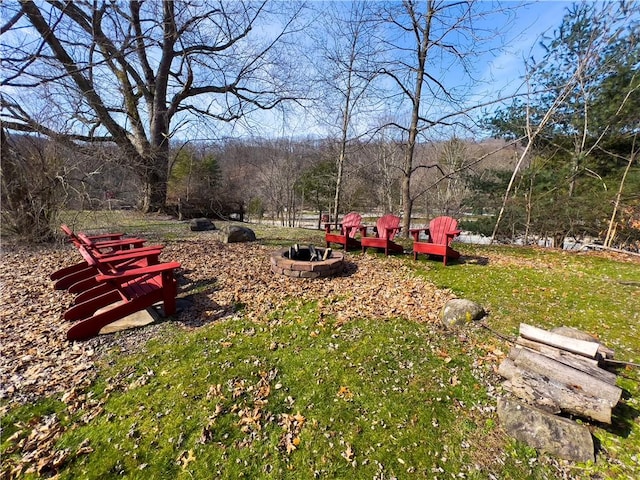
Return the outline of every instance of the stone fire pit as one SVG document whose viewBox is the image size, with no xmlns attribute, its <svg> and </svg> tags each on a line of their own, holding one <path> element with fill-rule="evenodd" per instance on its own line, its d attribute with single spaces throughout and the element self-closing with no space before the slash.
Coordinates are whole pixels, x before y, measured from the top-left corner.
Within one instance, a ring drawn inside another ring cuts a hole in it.
<svg viewBox="0 0 640 480">
<path fill-rule="evenodd" d="M 286 247 L 272 253 L 270 260 L 271 271 L 275 273 L 294 278 L 311 278 L 328 277 L 333 276 L 342 272 L 344 267 L 344 254 L 341 252 L 327 251 L 323 248 L 315 248 L 315 251 L 318 255 L 319 259 L 311 261 L 312 253 L 311 248 L 307 247 L 300 247 L 294 252 L 293 248 Z M 290 258 L 293 253 L 294 259 Z"/>
</svg>

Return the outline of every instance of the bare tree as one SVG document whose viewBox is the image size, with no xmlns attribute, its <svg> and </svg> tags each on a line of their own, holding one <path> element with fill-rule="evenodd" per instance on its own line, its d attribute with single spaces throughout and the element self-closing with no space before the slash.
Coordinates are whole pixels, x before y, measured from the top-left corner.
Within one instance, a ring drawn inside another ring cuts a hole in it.
<svg viewBox="0 0 640 480">
<path fill-rule="evenodd" d="M 350 143 L 360 135 L 363 126 L 357 126 L 358 116 L 370 108 L 372 83 L 377 74 L 376 60 L 379 55 L 372 41 L 374 27 L 368 2 L 357 0 L 346 5 L 341 3 L 331 3 L 327 9 L 323 3 L 321 30 L 316 42 L 317 50 L 313 52 L 318 68 L 320 87 L 323 91 L 319 102 L 319 111 L 329 113 L 320 121 L 329 127 L 329 131 L 337 132 L 338 143 L 336 167 L 335 192 L 332 211 L 333 220 L 337 224 L 341 206 L 341 199 L 346 163 L 348 159 Z M 320 59 L 315 55 L 320 52 Z"/>
<path fill-rule="evenodd" d="M 632 166 L 639 158 L 639 154 L 636 143 L 637 137 L 637 133 L 633 138 L 633 144 L 622 178 L 619 183 L 618 190 L 616 194 L 614 204 L 608 226 L 606 235 L 603 244 L 606 247 L 610 248 L 615 237 L 616 231 L 616 221 L 621 203 L 621 199 L 627 177 Z"/>
<path fill-rule="evenodd" d="M 297 96 L 291 63 L 296 55 L 285 55 L 281 50 L 290 34 L 296 31 L 301 7 L 290 3 L 238 1 L 197 1 L 183 0 L 111 2 L 105 1 L 88 2 L 19 0 L 4 2 L 3 7 L 8 23 L 2 26 L 2 120 L 5 128 L 28 132 L 36 132 L 71 142 L 112 142 L 118 145 L 126 162 L 136 166 L 144 187 L 143 210 L 164 208 L 166 200 L 170 138 L 194 118 L 232 123 L 256 110 L 271 109 Z M 42 110 L 50 113 L 45 120 L 40 120 Z M 47 103 L 39 101 L 45 94 Z"/>
<path fill-rule="evenodd" d="M 399 100 L 401 108 L 406 107 L 407 121 L 392 123 L 400 130 L 404 146 L 404 157 L 402 169 L 402 183 L 403 231 L 408 235 L 415 196 L 412 191 L 412 177 L 417 170 L 426 167 L 415 162 L 417 144 L 421 138 L 426 139 L 430 130 L 457 125 L 464 125 L 466 116 L 472 108 L 465 102 L 474 82 L 472 58 L 480 54 L 484 42 L 498 36 L 494 31 L 476 29 L 475 22 L 483 16 L 500 16 L 505 10 L 489 11 L 472 1 L 450 2 L 435 0 L 423 1 L 406 0 L 399 4 L 383 4 L 380 18 L 390 27 L 389 33 L 380 41 L 385 45 L 389 59 L 382 72 L 391 82 Z M 448 84 L 446 72 L 455 66 L 461 73 L 460 83 Z"/>
<path fill-rule="evenodd" d="M 24 240 L 35 242 L 49 241 L 54 237 L 50 226 L 56 219 L 60 211 L 61 201 L 65 194 L 61 174 L 65 154 L 60 146 L 42 139 L 19 136 L 10 139 L 4 129 L 0 129 L 1 140 L 0 144 L 1 160 L 0 176 L 1 180 L 2 226 L 3 233 L 10 233 Z"/>
</svg>

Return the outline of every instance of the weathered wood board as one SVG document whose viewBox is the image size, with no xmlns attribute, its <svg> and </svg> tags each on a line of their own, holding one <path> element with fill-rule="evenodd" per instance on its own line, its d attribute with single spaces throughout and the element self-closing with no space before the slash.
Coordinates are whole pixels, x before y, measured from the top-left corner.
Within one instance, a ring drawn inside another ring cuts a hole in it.
<svg viewBox="0 0 640 480">
<path fill-rule="evenodd" d="M 532 340 L 565 350 L 577 354 L 590 358 L 595 358 L 598 352 L 599 344 L 594 342 L 577 339 L 544 330 L 521 322 L 520 327 L 520 336 Z"/>
</svg>

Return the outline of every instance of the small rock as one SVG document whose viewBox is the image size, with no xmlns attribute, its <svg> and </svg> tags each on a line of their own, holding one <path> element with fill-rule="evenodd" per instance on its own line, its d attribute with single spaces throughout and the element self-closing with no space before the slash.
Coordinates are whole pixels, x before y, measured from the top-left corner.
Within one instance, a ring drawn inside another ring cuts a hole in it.
<svg viewBox="0 0 640 480">
<path fill-rule="evenodd" d="M 486 315 L 486 313 L 482 306 L 472 301 L 464 299 L 451 299 L 446 303 L 441 312 L 441 323 L 447 328 L 464 325 L 481 318 Z"/>
<path fill-rule="evenodd" d="M 230 243 L 249 242 L 257 240 L 255 234 L 251 229 L 247 227 L 239 226 L 231 225 L 233 226 L 225 226 L 219 230 L 218 235 L 219 240 L 225 243 Z"/>
<path fill-rule="evenodd" d="M 215 230 L 216 228 L 214 224 L 210 220 L 206 218 L 195 218 L 190 221 L 190 231 L 200 231 Z"/>
</svg>

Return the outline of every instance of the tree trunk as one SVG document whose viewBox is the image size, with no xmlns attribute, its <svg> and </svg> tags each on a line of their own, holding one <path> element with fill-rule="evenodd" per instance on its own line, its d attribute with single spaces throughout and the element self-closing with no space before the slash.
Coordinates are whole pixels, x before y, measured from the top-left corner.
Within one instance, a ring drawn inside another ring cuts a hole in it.
<svg viewBox="0 0 640 480">
<path fill-rule="evenodd" d="M 346 139 L 348 120 L 346 114 L 343 120 L 343 128 L 339 154 L 337 162 L 337 169 L 335 189 L 334 202 L 332 214 L 333 214 L 333 220 L 335 228 L 337 229 L 339 221 L 338 221 L 341 199 L 342 184 L 344 164 L 346 155 Z"/>
<path fill-rule="evenodd" d="M 142 159 L 142 163 L 144 167 L 142 178 L 143 188 L 143 198 L 142 209 L 145 213 L 161 211 L 165 211 L 167 194 L 168 170 L 168 142 L 164 142 L 155 152 Z"/>
<path fill-rule="evenodd" d="M 143 212 L 147 213 L 152 212 L 164 211 L 166 206 L 167 188 L 167 173 L 158 171 L 163 166 L 158 164 L 156 168 L 149 168 L 143 182 Z M 163 164 L 166 168 L 166 163 Z"/>
</svg>

